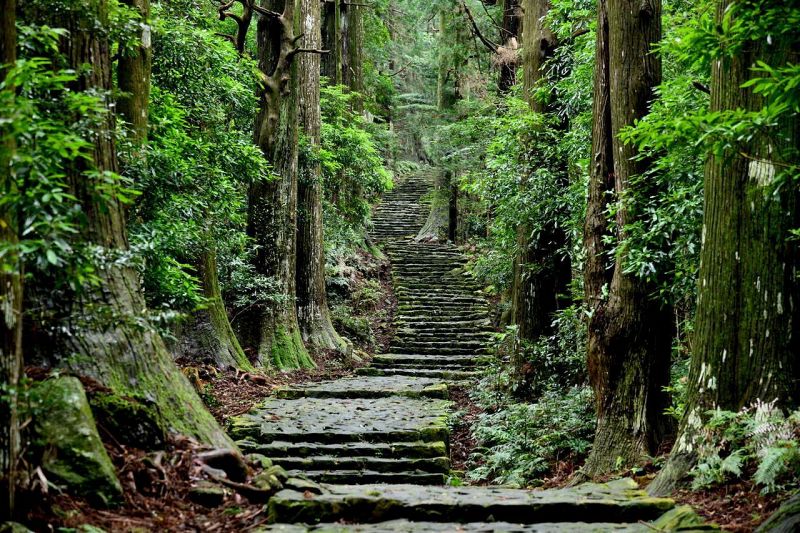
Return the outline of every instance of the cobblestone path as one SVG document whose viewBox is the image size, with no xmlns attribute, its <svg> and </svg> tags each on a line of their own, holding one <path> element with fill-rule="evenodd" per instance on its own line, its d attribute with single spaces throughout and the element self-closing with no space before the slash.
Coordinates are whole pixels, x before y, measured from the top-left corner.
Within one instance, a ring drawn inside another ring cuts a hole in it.
<svg viewBox="0 0 800 533">
<path fill-rule="evenodd" d="M 448 449 L 449 384 L 474 380 L 486 358 L 486 346 L 490 331 L 487 304 L 473 279 L 463 270 L 465 259 L 453 245 L 417 243 L 412 240 L 425 221 L 428 209 L 421 200 L 432 186 L 424 173 L 407 180 L 387 195 L 375 215 L 373 237 L 391 258 L 394 286 L 398 298 L 397 331 L 387 353 L 377 355 L 370 366 L 360 369 L 357 376 L 282 390 L 251 412 L 234 420 L 231 430 L 244 451 L 264 453 L 296 479 L 270 500 L 269 511 L 274 524 L 263 531 L 313 532 L 578 531 L 636 531 L 671 530 L 665 524 L 681 514 L 670 499 L 649 498 L 631 479 L 550 491 L 446 486 L 450 464 Z"/>
</svg>

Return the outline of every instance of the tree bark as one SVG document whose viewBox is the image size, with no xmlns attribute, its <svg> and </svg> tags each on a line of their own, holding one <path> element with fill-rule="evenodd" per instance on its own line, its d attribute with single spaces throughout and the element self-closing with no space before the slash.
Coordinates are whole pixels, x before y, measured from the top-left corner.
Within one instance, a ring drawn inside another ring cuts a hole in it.
<svg viewBox="0 0 800 533">
<path fill-rule="evenodd" d="M 796 328 L 800 318 L 800 287 L 797 276 L 800 248 L 789 232 L 800 225 L 800 213 L 797 187 L 791 184 L 775 188 L 775 180 L 784 168 L 800 164 L 800 124 L 795 118 L 783 119 L 770 133 L 758 133 L 743 145 L 730 148 L 720 155 L 709 155 L 704 170 L 704 220 L 695 327 L 686 409 L 670 459 L 649 490 L 655 494 L 668 494 L 696 462 L 695 452 L 701 427 L 709 410 L 718 409 L 736 411 L 759 400 L 766 402 L 776 400 L 781 407 L 792 408 L 799 404 L 800 363 L 797 356 L 800 346 Z M 756 75 L 749 69 L 760 60 L 775 68 L 797 63 L 799 55 L 797 36 L 777 36 L 746 42 L 740 53 L 734 56 L 727 54 L 712 62 L 711 113 L 732 110 L 759 111 L 765 104 L 763 98 L 741 85 Z M 715 7 L 718 27 L 731 9 L 732 0 L 720 0 Z"/>
<path fill-rule="evenodd" d="M 502 48 L 500 52 L 500 68 L 498 80 L 498 89 L 501 94 L 507 93 L 516 82 L 516 72 L 519 65 L 518 51 L 520 45 L 519 41 L 524 27 L 523 20 L 523 0 L 503 0 L 503 11 L 502 26 L 500 32 L 500 41 Z M 540 26 L 542 21 L 537 21 Z"/>
<path fill-rule="evenodd" d="M 514 273 L 512 291 L 512 321 L 518 328 L 518 338 L 524 342 L 534 342 L 542 336 L 552 333 L 553 314 L 562 306 L 562 295 L 566 293 L 571 279 L 571 262 L 569 256 L 561 252 L 567 245 L 567 233 L 552 220 L 546 222 L 534 240 L 530 224 L 521 223 L 517 230 L 517 244 L 518 252 L 514 262 Z M 544 64 L 551 57 L 557 46 L 557 37 L 543 22 L 551 6 L 547 0 L 526 0 L 524 7 L 525 19 L 522 25 L 525 32 L 523 40 L 526 44 L 523 55 L 524 94 L 532 111 L 542 115 L 548 112 L 548 102 L 535 99 L 534 92 L 545 77 Z M 535 370 L 526 363 L 522 346 L 518 346 L 512 359 L 518 396 L 524 397 L 529 393 L 527 384 Z M 527 178 L 523 176 L 521 186 L 523 193 L 527 185 Z M 566 188 L 567 183 L 558 183 L 559 187 Z"/>
<path fill-rule="evenodd" d="M 141 26 L 140 44 L 132 54 L 123 54 L 119 57 L 117 75 L 119 89 L 122 93 L 117 102 L 117 110 L 124 120 L 130 127 L 133 140 L 138 144 L 142 144 L 147 141 L 148 125 L 148 112 L 152 58 L 151 28 L 149 24 L 150 10 L 149 0 L 124 0 L 125 4 L 135 9 L 141 16 Z"/>
<path fill-rule="evenodd" d="M 17 388 L 22 370 L 22 306 L 23 296 L 22 267 L 16 246 L 18 242 L 18 214 L 12 206 L 4 205 L 0 210 L 0 241 L 10 248 L 10 252 L 0 262 L 0 489 L 0 522 L 9 520 L 13 517 L 15 506 L 15 492 L 17 481 L 17 462 L 20 451 L 20 432 L 17 406 L 18 402 Z M 15 23 L 16 0 L 0 0 L 0 83 L 5 81 L 7 73 L 5 66 L 14 64 L 16 60 L 17 37 Z M 15 144 L 12 134 L 0 126 L 0 194 L 15 194 L 16 187 L 11 165 Z M 13 94 L 14 88 L 8 87 L 4 90 Z"/>
<path fill-rule="evenodd" d="M 194 312 L 188 325 L 182 327 L 174 352 L 176 358 L 184 357 L 199 361 L 210 361 L 217 367 L 223 369 L 231 368 L 252 371 L 252 367 L 236 337 L 228 317 L 219 285 L 216 250 L 212 247 L 200 253 L 196 263 L 198 273 L 206 303 L 204 308 Z"/>
<path fill-rule="evenodd" d="M 664 412 L 668 400 L 662 388 L 668 384 L 673 325 L 671 307 L 654 299 L 655 285 L 624 271 L 624 257 L 617 257 L 608 289 L 608 299 L 601 298 L 606 274 L 602 274 L 603 284 L 597 288 L 594 269 L 602 268 L 602 259 L 598 256 L 587 270 L 587 285 L 601 292 L 589 294 L 591 319 L 589 325 L 588 360 L 590 379 L 595 392 L 598 421 L 594 444 L 582 473 L 591 477 L 633 464 L 646 455 L 654 454 L 669 426 Z M 604 75 L 608 75 L 609 110 L 597 105 L 594 110 L 602 114 L 596 121 L 610 118 L 610 123 L 595 126 L 601 135 L 610 137 L 610 141 L 599 139 L 597 148 L 612 159 L 601 162 L 609 164 L 596 179 L 599 185 L 613 172 L 614 196 L 617 200 L 629 193 L 642 202 L 658 194 L 654 180 L 630 180 L 648 170 L 650 162 L 638 157 L 636 146 L 623 144 L 618 137 L 619 132 L 647 113 L 656 87 L 661 82 L 661 61 L 653 46 L 661 37 L 661 0 L 636 1 L 632 0 L 600 0 L 600 27 L 608 26 L 607 42 L 598 44 L 596 61 Z M 615 230 L 624 239 L 624 227 L 636 221 L 641 215 L 634 206 L 626 204 L 618 209 Z M 606 250 L 593 233 L 586 244 L 593 254 L 604 254 Z M 592 206 L 589 211 L 591 217 L 605 217 L 604 213 Z M 599 166 L 598 151 L 595 151 L 595 165 Z M 598 40 L 605 36 L 605 31 L 598 31 Z M 594 190 L 595 195 L 607 192 Z"/>
<path fill-rule="evenodd" d="M 339 85 L 343 84 L 342 73 L 342 42 L 341 19 L 341 0 L 327 0 L 323 2 L 322 11 L 323 24 L 322 25 L 322 37 L 323 49 L 329 51 L 321 57 L 321 69 L 322 75 L 328 78 L 330 84 Z"/>
<path fill-rule="evenodd" d="M 254 350 L 257 364 L 265 366 L 272 365 L 280 369 L 310 368 L 315 366 L 302 341 L 295 305 L 296 291 L 295 276 L 296 272 L 297 192 L 298 148 L 297 69 L 293 58 L 296 53 L 294 25 L 294 0 L 262 0 L 261 7 L 272 12 L 281 13 L 280 17 L 260 16 L 257 28 L 259 67 L 263 75 L 259 112 L 256 119 L 255 141 L 271 164 L 275 175 L 272 180 L 255 182 L 250 186 L 247 230 L 257 247 L 254 260 L 257 273 L 275 280 L 279 291 L 278 298 L 253 307 L 242 320 L 241 335 L 244 347 Z"/>
<path fill-rule="evenodd" d="M 320 56 L 316 54 L 303 54 L 298 57 L 298 69 L 299 123 L 308 145 L 309 157 L 301 157 L 299 161 L 297 255 L 297 313 L 303 339 L 306 343 L 321 348 L 346 352 L 347 345 L 335 330 L 331 322 L 327 301 L 325 281 L 325 253 L 323 240 L 322 183 L 321 167 L 316 154 L 320 147 L 321 112 L 320 105 Z M 302 47 L 308 49 L 319 49 L 321 45 L 320 14 L 320 0 L 300 0 L 300 19 L 303 24 L 303 34 Z"/>
<path fill-rule="evenodd" d="M 364 57 L 363 53 L 364 41 L 363 7 L 355 3 L 343 2 L 341 8 L 342 46 L 342 83 L 355 93 L 363 94 L 364 88 L 363 67 Z M 353 105 L 357 111 L 363 111 L 363 98 L 356 98 Z"/>
<path fill-rule="evenodd" d="M 67 323 L 56 328 L 56 343 L 61 349 L 57 362 L 80 374 L 89 375 L 120 393 L 154 401 L 165 419 L 176 431 L 196 437 L 203 442 L 218 446 L 235 446 L 207 410 L 195 391 L 177 367 L 159 335 L 148 324 L 143 327 L 140 321 L 145 305 L 140 279 L 132 266 L 112 259 L 129 253 L 124 208 L 116 198 L 101 200 L 95 192 L 102 173 L 119 171 L 114 136 L 114 115 L 109 111 L 96 128 L 93 167 L 78 162 L 67 174 L 71 190 L 82 206 L 86 221 L 82 237 L 96 248 L 104 263 L 98 266 L 99 287 L 86 289 L 72 304 L 72 311 Z M 71 86 L 71 91 L 110 95 L 112 66 L 107 32 L 108 16 L 106 0 L 87 0 L 55 12 L 38 12 L 36 20 L 67 29 L 70 33 L 61 40 L 61 53 L 69 60 L 69 66 L 82 74 Z M 99 170 L 99 178 L 87 170 Z M 92 65 L 89 71 L 82 67 Z"/>
</svg>

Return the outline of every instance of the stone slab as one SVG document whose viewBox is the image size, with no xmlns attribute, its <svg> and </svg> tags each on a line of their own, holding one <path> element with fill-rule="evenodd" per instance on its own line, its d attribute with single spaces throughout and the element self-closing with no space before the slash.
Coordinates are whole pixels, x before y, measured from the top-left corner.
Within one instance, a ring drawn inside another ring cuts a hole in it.
<svg viewBox="0 0 800 533">
<path fill-rule="evenodd" d="M 276 393 L 277 398 L 284 399 L 311 398 L 377 398 L 391 396 L 402 396 L 412 398 L 433 398 L 448 399 L 447 385 L 440 380 L 431 378 L 394 375 L 376 378 L 352 377 L 295 387 L 279 389 Z"/>
<path fill-rule="evenodd" d="M 250 439 L 258 443 L 267 443 L 277 440 L 296 442 L 306 441 L 329 443 L 360 441 L 371 442 L 447 441 L 448 435 L 447 419 L 450 401 L 438 399 L 418 399 L 394 396 L 383 398 L 330 399 L 306 398 L 294 400 L 270 399 L 249 413 L 232 419 L 229 428 L 229 433 L 235 440 Z"/>
<path fill-rule="evenodd" d="M 605 484 L 584 484 L 574 488 L 540 491 L 479 487 L 464 487 L 397 485 L 323 485 L 324 494 L 311 496 L 290 490 L 281 491 L 272 498 L 269 504 L 270 517 L 275 522 L 298 523 L 341 520 L 372 523 L 403 518 L 416 521 L 463 522 L 505 521 L 526 523 L 549 522 L 631 522 L 654 519 L 673 507 L 675 503 L 669 499 L 650 497 L 631 480 L 622 480 Z"/>
</svg>

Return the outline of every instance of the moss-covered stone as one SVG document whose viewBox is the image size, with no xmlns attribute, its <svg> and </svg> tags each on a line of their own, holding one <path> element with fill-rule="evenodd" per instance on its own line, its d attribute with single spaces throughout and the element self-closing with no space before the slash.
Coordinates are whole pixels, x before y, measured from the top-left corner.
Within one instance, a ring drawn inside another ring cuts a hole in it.
<svg viewBox="0 0 800 533">
<path fill-rule="evenodd" d="M 785 503 L 757 529 L 757 533 L 787 533 L 800 531 L 800 495 L 796 495 Z"/>
<path fill-rule="evenodd" d="M 194 502 L 207 507 L 217 507 L 223 504 L 225 496 L 225 490 L 219 486 L 209 482 L 200 482 L 189 490 L 189 498 Z"/>
<path fill-rule="evenodd" d="M 90 399 L 90 406 L 98 424 L 109 432 L 117 442 L 129 446 L 149 451 L 163 448 L 167 437 L 166 425 L 155 407 L 137 399 L 123 397 L 117 394 L 101 392 L 92 395 Z"/>
<path fill-rule="evenodd" d="M 249 462 L 252 465 L 257 468 L 265 469 L 270 468 L 273 464 L 272 460 L 266 456 L 262 454 L 258 453 L 250 453 L 245 456 L 245 460 Z"/>
<path fill-rule="evenodd" d="M 720 529 L 717 526 L 704 523 L 703 519 L 688 505 L 684 505 L 675 508 L 669 511 L 650 524 L 658 531 L 679 531 L 683 532 L 692 531 L 711 531 Z"/>
<path fill-rule="evenodd" d="M 113 465 L 102 443 L 84 390 L 79 380 L 73 377 L 60 377 L 42 382 L 33 389 L 32 395 L 37 401 L 34 416 L 35 446 L 40 455 L 43 470 L 51 481 L 65 486 L 68 491 L 103 505 L 110 505 L 118 502 L 122 495 L 122 490 Z"/>
</svg>

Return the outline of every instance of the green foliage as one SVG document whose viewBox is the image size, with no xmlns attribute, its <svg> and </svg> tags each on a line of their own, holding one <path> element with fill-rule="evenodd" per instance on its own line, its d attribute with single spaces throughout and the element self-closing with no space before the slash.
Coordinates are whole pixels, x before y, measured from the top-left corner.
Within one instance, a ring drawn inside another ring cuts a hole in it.
<svg viewBox="0 0 800 533">
<path fill-rule="evenodd" d="M 762 492 L 766 493 L 798 487 L 800 466 L 800 411 L 796 411 L 787 416 L 772 403 L 759 403 L 736 412 L 718 410 L 708 412 L 710 417 L 702 430 L 702 442 L 698 450 L 699 460 L 692 472 L 694 489 L 700 489 L 725 482 L 732 478 L 749 478 L 762 487 Z"/>
<path fill-rule="evenodd" d="M 143 275 L 147 297 L 151 306 L 189 312 L 205 302 L 196 275 L 200 254 L 215 248 L 226 265 L 243 265 L 247 239 L 244 234 L 247 186 L 254 180 L 269 179 L 269 170 L 262 154 L 252 141 L 252 123 L 256 108 L 255 91 L 256 80 L 254 63 L 238 55 L 229 44 L 210 31 L 196 27 L 162 13 L 157 20 L 153 68 L 153 90 L 151 95 L 149 141 L 145 147 L 123 144 L 126 173 L 134 178 L 143 194 L 136 205 L 131 228 L 132 245 L 146 260 Z M 234 300 L 250 300 L 238 302 L 243 306 L 251 304 L 253 298 L 263 300 L 269 296 L 256 292 L 252 286 L 258 283 L 257 279 L 230 296 Z M 224 279 L 229 280 L 235 274 L 223 268 Z M 260 289 L 271 287 L 265 281 Z"/>
<path fill-rule="evenodd" d="M 381 194 L 392 188 L 392 177 L 385 167 L 375 132 L 371 131 L 362 116 L 353 112 L 351 102 L 354 97 L 341 86 L 323 86 L 321 92 L 322 127 L 321 132 L 321 145 L 317 154 L 311 154 L 307 148 L 301 151 L 301 157 L 318 157 L 322 168 L 324 201 L 325 240 L 330 262 L 330 256 L 336 249 L 352 247 L 363 241 L 363 236 L 371 211 L 371 207 Z"/>
<path fill-rule="evenodd" d="M 565 460 L 577 461 L 588 452 L 594 430 L 592 390 L 587 387 L 573 387 L 562 392 L 548 391 L 534 404 L 510 404 L 498 410 L 481 415 L 473 430 L 480 446 L 469 460 L 476 466 L 470 470 L 469 477 L 475 481 L 489 481 L 493 483 L 526 486 L 533 484 L 549 473 L 554 462 Z"/>
<path fill-rule="evenodd" d="M 18 257 L 26 266 L 26 274 L 45 273 L 55 287 L 78 292 L 96 281 L 95 272 L 105 257 L 81 238 L 86 219 L 68 176 L 78 168 L 84 168 L 79 179 L 100 204 L 128 200 L 135 194 L 129 189 L 129 181 L 113 173 L 99 174 L 93 165 L 93 138 L 107 118 L 106 101 L 110 95 L 69 90 L 70 85 L 78 79 L 78 73 L 60 68 L 61 58 L 58 51 L 58 40 L 64 37 L 65 31 L 44 26 L 20 25 L 20 58 L 9 72 L 0 90 L 0 133 L 3 139 L 14 138 L 15 144 L 11 167 L 11 177 L 0 197 L 0 208 L 18 213 L 21 223 L 19 244 L 0 242 L 0 266 L 5 270 L 13 269 Z M 9 145 L 3 142 L 0 149 L 7 150 Z"/>
</svg>

